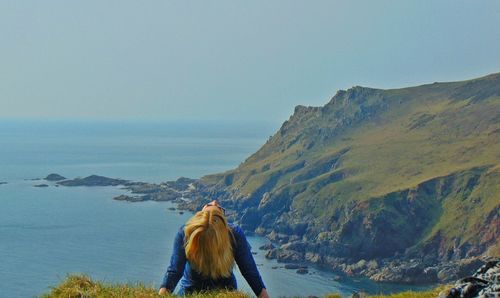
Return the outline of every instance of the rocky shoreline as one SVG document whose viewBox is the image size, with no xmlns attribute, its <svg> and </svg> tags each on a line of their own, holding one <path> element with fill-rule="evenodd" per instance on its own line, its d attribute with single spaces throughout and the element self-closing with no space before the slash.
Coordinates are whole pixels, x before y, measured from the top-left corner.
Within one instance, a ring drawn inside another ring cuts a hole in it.
<svg viewBox="0 0 500 298">
<path fill-rule="evenodd" d="M 448 289 L 439 293 L 439 298 L 451 298 L 494 297 L 500 297 L 500 260 L 490 261 L 477 270 L 473 275 L 458 280 L 451 289 Z"/>
<path fill-rule="evenodd" d="M 129 181 L 130 180 L 119 179 L 96 175 L 92 175 L 81 178 L 68 179 L 58 174 L 53 173 L 42 179 L 51 182 L 55 182 L 55 186 L 77 187 L 78 186 L 90 187 L 105 186 L 120 186 L 131 193 L 130 195 L 124 194 L 112 198 L 119 201 L 138 202 L 151 200 L 154 201 L 172 201 L 175 203 L 184 203 L 195 198 L 194 194 L 200 181 L 198 180 L 181 177 L 175 181 L 170 181 L 157 184 L 153 183 Z M 43 184 L 39 184 L 34 187 L 39 187 Z M 48 186 L 46 183 L 43 187 Z"/>
<path fill-rule="evenodd" d="M 155 201 L 170 201 L 176 203 L 179 210 L 195 211 L 212 199 L 218 199 L 227 208 L 229 220 L 238 224 L 248 233 L 256 233 L 269 239 L 270 243 L 260 249 L 265 251 L 266 258 L 275 259 L 280 262 L 293 266 L 302 274 L 307 273 L 307 265 L 314 265 L 347 276 L 367 277 L 374 281 L 407 284 L 426 284 L 447 283 L 472 274 L 476 270 L 493 258 L 485 256 L 458 257 L 445 261 L 439 261 L 434 258 L 412 258 L 407 254 L 396 254 L 390 257 L 380 258 L 369 258 L 339 257 L 331 252 L 330 242 L 326 241 L 322 244 L 317 242 L 309 243 L 306 236 L 299 237 L 296 233 L 283 233 L 269 232 L 253 228 L 252 222 L 253 218 L 252 209 L 240 206 L 236 200 L 229 199 L 235 194 L 228 194 L 221 188 L 206 185 L 200 180 L 181 177 L 175 181 L 170 181 L 157 184 L 153 183 L 137 182 L 94 175 L 83 178 L 67 179 L 62 180 L 55 174 L 50 174 L 45 180 L 49 181 L 48 177 L 58 178 L 55 183 L 62 186 L 121 186 L 132 194 L 114 197 L 113 200 L 130 202 Z M 302 227 L 295 227 L 298 231 Z"/>
</svg>

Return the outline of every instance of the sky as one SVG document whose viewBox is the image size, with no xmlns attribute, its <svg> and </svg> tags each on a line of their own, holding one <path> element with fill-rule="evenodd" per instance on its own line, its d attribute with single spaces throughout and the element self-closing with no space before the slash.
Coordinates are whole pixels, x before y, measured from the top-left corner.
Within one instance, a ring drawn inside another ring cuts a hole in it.
<svg viewBox="0 0 500 298">
<path fill-rule="evenodd" d="M 500 1 L 425 0 L 405 1 L 292 1 L 234 1 L 153 1 L 103 0 L 67 1 L 8 1 L 0 0 L 0 119 L 65 119 L 127 121 L 257 121 L 282 122 L 288 118 L 296 105 L 322 106 L 340 89 L 346 89 L 356 85 L 379 88 L 396 88 L 440 81 L 453 81 L 473 78 L 500 71 Z"/>
</svg>

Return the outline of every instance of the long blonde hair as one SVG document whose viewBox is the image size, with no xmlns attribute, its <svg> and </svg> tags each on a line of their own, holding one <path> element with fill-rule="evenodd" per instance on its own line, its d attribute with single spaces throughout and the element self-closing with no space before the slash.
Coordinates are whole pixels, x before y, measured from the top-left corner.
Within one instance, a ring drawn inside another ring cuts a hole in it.
<svg viewBox="0 0 500 298">
<path fill-rule="evenodd" d="M 231 275 L 234 259 L 231 242 L 231 232 L 224 214 L 220 210 L 212 209 L 214 210 L 201 211 L 197 212 L 193 217 L 189 219 L 184 228 L 185 236 L 185 247 L 186 257 L 195 270 L 208 277 L 215 279 L 222 277 L 228 277 Z"/>
</svg>

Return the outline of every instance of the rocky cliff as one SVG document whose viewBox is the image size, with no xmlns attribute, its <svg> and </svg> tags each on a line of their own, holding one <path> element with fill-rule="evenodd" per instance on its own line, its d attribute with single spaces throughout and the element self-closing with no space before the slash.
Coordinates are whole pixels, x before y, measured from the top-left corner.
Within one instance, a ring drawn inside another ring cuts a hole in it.
<svg viewBox="0 0 500 298">
<path fill-rule="evenodd" d="M 209 200 L 216 198 L 235 212 L 233 216 L 245 229 L 266 236 L 282 246 L 268 252 L 268 256 L 284 261 L 307 261 L 337 268 L 355 274 L 364 271 L 365 275 L 384 281 L 381 264 L 391 264 L 396 259 L 407 262 L 418 259 L 419 273 L 434 265 L 478 256 L 497 247 L 500 234 L 500 73 L 464 82 L 436 83 L 409 88 L 385 90 L 360 87 L 340 91 L 323 107 L 296 106 L 294 113 L 266 143 L 237 168 L 226 172 L 203 177 L 195 201 L 188 205 L 193 209 Z M 439 272 L 431 271 L 429 280 L 436 279 Z M 359 262 L 366 265 L 357 268 Z"/>
</svg>

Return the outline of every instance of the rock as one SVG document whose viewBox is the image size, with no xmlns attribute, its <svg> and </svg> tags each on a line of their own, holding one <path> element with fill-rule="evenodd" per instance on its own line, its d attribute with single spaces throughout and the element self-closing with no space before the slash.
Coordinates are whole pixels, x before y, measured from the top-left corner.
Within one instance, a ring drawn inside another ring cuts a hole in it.
<svg viewBox="0 0 500 298">
<path fill-rule="evenodd" d="M 156 184 L 141 182 L 127 182 L 125 187 L 133 193 L 150 194 L 154 194 L 164 192 L 172 192 L 176 194 L 178 194 L 179 193 L 175 191 L 171 191 L 171 189 L 166 189 L 162 188 L 162 186 Z"/>
<path fill-rule="evenodd" d="M 158 201 L 172 201 L 182 196 L 182 195 L 176 192 L 168 191 L 159 191 L 161 192 L 154 193 L 150 193 L 149 195 L 151 199 L 151 200 Z M 140 191 L 139 191 L 136 193 L 144 193 Z"/>
<path fill-rule="evenodd" d="M 179 212 L 180 216 L 181 215 L 185 213 L 182 211 Z"/>
<path fill-rule="evenodd" d="M 284 267 L 286 269 L 298 269 L 302 267 L 297 264 L 285 264 Z"/>
<path fill-rule="evenodd" d="M 269 243 L 265 244 L 259 247 L 260 250 L 267 250 L 274 249 L 275 247 L 272 243 Z"/>
<path fill-rule="evenodd" d="M 289 236 L 285 234 L 277 233 L 274 231 L 271 232 L 271 233 L 267 235 L 267 237 L 270 241 L 277 242 L 281 244 L 288 242 L 289 238 Z"/>
<path fill-rule="evenodd" d="M 124 195 L 120 195 L 113 198 L 115 200 L 121 201 L 138 202 L 146 201 L 147 199 L 147 197 L 145 196 L 132 196 Z"/>
<path fill-rule="evenodd" d="M 270 233 L 270 231 L 269 231 L 265 228 L 261 226 L 260 226 L 256 228 L 254 232 L 256 232 L 254 233 L 260 236 L 264 236 L 268 233 Z"/>
<path fill-rule="evenodd" d="M 424 268 L 423 264 L 417 261 L 412 261 L 398 262 L 394 261 L 387 264 L 375 272 L 370 270 L 370 279 L 379 282 L 409 283 L 432 283 L 437 282 L 437 270 L 434 268 Z M 350 269 L 352 273 L 356 273 L 355 266 L 347 266 L 346 269 Z"/>
<path fill-rule="evenodd" d="M 277 249 L 270 249 L 272 250 L 268 250 L 265 255 L 265 258 L 270 259 L 276 259 L 277 255 Z"/>
<path fill-rule="evenodd" d="M 333 277 L 332 280 L 335 281 L 340 281 L 342 278 L 339 276 L 337 275 Z"/>
<path fill-rule="evenodd" d="M 76 178 L 72 180 L 66 180 L 58 182 L 57 183 L 64 186 L 113 186 L 124 185 L 128 182 L 127 180 L 110 178 L 102 176 L 94 175 L 93 175 L 83 178 Z"/>
<path fill-rule="evenodd" d="M 320 254 L 319 253 L 315 253 L 307 252 L 305 254 L 305 259 L 307 262 L 316 263 L 320 263 L 322 262 L 322 258 Z"/>
<path fill-rule="evenodd" d="M 488 262 L 476 271 L 472 276 L 460 279 L 455 283 L 454 287 L 446 291 L 440 292 L 439 297 L 448 298 L 462 297 L 466 298 L 471 297 L 500 297 L 500 260 L 496 260 Z"/>
<path fill-rule="evenodd" d="M 278 261 L 283 262 L 301 262 L 303 259 L 303 255 L 300 253 L 296 251 L 290 250 L 286 250 L 280 249 L 277 251 L 277 255 L 276 257 Z"/>
<path fill-rule="evenodd" d="M 378 268 L 379 266 L 377 261 L 376 260 L 373 260 L 369 261 L 366 265 L 367 269 L 372 270 L 374 270 Z"/>
<path fill-rule="evenodd" d="M 171 207 L 169 207 L 168 210 L 175 211 L 176 209 L 177 208 Z"/>
<path fill-rule="evenodd" d="M 457 268 L 453 266 L 445 266 L 439 270 L 437 274 L 437 278 L 441 281 L 445 282 L 453 280 L 456 280 L 458 277 L 458 268 Z"/>
<path fill-rule="evenodd" d="M 438 279 L 437 276 L 438 270 L 437 272 L 437 267 L 426 267 L 423 271 L 423 275 L 425 280 L 434 281 Z"/>
<path fill-rule="evenodd" d="M 36 184 L 38 185 L 34 185 L 34 187 L 44 188 L 50 186 L 46 184 Z"/>
<path fill-rule="evenodd" d="M 280 249 L 286 250 L 290 250 L 302 253 L 304 253 L 306 249 L 307 245 L 305 242 L 299 241 L 295 241 L 293 242 L 289 242 L 282 245 L 281 245 Z"/>
<path fill-rule="evenodd" d="M 44 178 L 44 180 L 51 181 L 58 181 L 65 180 L 66 178 L 60 175 L 55 173 L 52 173 L 48 175 Z"/>
<path fill-rule="evenodd" d="M 469 259 L 465 259 L 459 260 L 456 266 L 458 267 L 458 273 L 457 273 L 459 277 L 468 276 L 469 276 L 476 272 L 484 263 L 481 259 L 477 258 L 471 258 Z"/>
<path fill-rule="evenodd" d="M 261 216 L 257 208 L 247 208 L 243 213 L 240 219 L 240 225 L 242 229 L 247 230 L 255 230 L 260 223 L 261 221 Z"/>
<path fill-rule="evenodd" d="M 168 187 L 173 189 L 177 191 L 187 191 L 191 189 L 196 189 L 195 185 L 198 181 L 197 180 L 183 177 L 179 177 L 176 181 L 169 181 L 165 183 L 164 184 Z"/>
<path fill-rule="evenodd" d="M 296 273 L 301 274 L 305 274 L 309 273 L 308 269 L 304 268 L 298 268 L 300 269 L 296 270 Z"/>
</svg>

